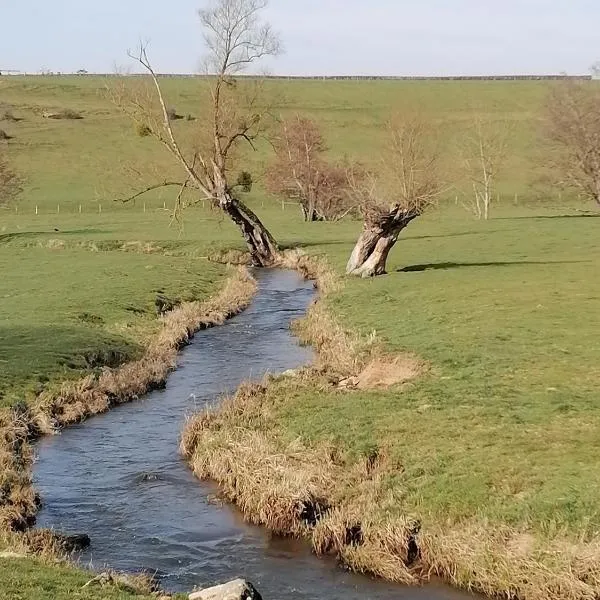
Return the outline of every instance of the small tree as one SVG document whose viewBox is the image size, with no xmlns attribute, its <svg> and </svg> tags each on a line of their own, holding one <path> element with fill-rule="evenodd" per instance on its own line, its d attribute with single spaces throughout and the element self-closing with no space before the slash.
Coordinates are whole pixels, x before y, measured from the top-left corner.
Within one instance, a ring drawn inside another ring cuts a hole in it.
<svg viewBox="0 0 600 600">
<path fill-rule="evenodd" d="M 191 137 L 177 131 L 158 77 L 149 60 L 145 45 L 135 55 L 129 54 L 149 73 L 150 85 L 142 89 L 135 89 L 136 82 L 123 78 L 121 88 L 110 90 L 114 101 L 138 123 L 144 123 L 149 129 L 144 131 L 152 136 L 168 150 L 180 168 L 183 178 L 153 183 L 133 195 L 129 199 L 160 187 L 174 185 L 180 187 L 176 210 L 182 209 L 185 188 L 195 191 L 200 200 L 205 199 L 222 211 L 238 226 L 246 242 L 255 265 L 266 266 L 273 264 L 278 256 L 277 244 L 258 216 L 235 195 L 229 180 L 236 150 L 244 144 L 254 149 L 254 141 L 261 135 L 266 109 L 260 80 L 247 81 L 236 79 L 237 75 L 265 56 L 278 54 L 280 49 L 279 40 L 270 27 L 259 20 L 260 11 L 267 6 L 267 0 L 212 0 L 211 4 L 199 14 L 205 30 L 205 40 L 208 50 L 205 79 L 207 96 L 199 99 L 207 114 L 198 121 Z"/>
<path fill-rule="evenodd" d="M 361 173 L 355 178 L 351 177 L 353 189 L 358 200 L 364 221 L 362 231 L 347 264 L 347 273 L 365 278 L 384 274 L 389 253 L 395 244 L 401 232 L 415 219 L 420 216 L 435 203 L 441 190 L 441 183 L 438 166 L 437 152 L 432 143 L 433 132 L 417 116 L 391 122 L 388 127 L 389 145 L 377 171 L 367 174 Z"/>
<path fill-rule="evenodd" d="M 461 150 L 465 174 L 472 187 L 473 193 L 472 200 L 466 203 L 466 207 L 475 214 L 478 219 L 489 219 L 490 209 L 496 190 L 498 174 L 506 157 L 507 124 L 503 122 L 486 122 L 480 116 L 476 116 L 470 129 L 464 138 Z"/>
<path fill-rule="evenodd" d="M 22 191 L 23 180 L 13 169 L 10 165 L 7 157 L 3 149 L 0 147 L 0 207 L 7 206 L 16 200 Z"/>
<path fill-rule="evenodd" d="M 582 83 L 564 82 L 555 88 L 550 95 L 546 107 L 545 120 L 546 158 L 545 162 L 552 180 L 557 185 L 576 190 L 586 198 L 592 200 L 600 207 L 600 89 L 595 82 Z"/>
<path fill-rule="evenodd" d="M 296 115 L 295 117 L 282 121 L 279 134 L 272 140 L 276 155 L 267 172 L 267 185 L 271 193 L 282 196 L 299 204 L 305 221 L 336 220 L 346 215 L 354 208 L 348 189 L 346 170 L 343 166 L 332 164 L 324 156 L 327 149 L 323 136 L 316 122 Z"/>
</svg>

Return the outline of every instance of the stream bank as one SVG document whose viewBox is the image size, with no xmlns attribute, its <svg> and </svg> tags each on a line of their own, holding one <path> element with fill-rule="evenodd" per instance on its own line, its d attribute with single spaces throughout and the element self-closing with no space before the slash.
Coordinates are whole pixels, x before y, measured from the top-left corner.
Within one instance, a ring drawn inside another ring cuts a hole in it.
<svg viewBox="0 0 600 600">
<path fill-rule="evenodd" d="M 234 391 L 244 379 L 260 380 L 267 371 L 273 373 L 299 367 L 312 360 L 312 350 L 300 346 L 288 331 L 291 321 L 303 316 L 314 295 L 314 285 L 290 271 L 270 270 L 256 272 L 260 291 L 248 309 L 219 328 L 200 333 L 180 355 L 177 371 L 172 374 L 164 390 L 156 390 L 138 402 L 124 405 L 84 423 L 64 430 L 60 436 L 43 438 L 39 443 L 35 479 L 45 505 L 38 517 L 38 525 L 68 531 L 85 531 L 91 538 L 91 546 L 78 557 L 83 564 L 129 571 L 145 570 L 157 573 L 165 590 L 184 591 L 243 576 L 254 582 L 264 598 L 392 599 L 434 598 L 438 600 L 465 597 L 445 587 L 403 588 L 381 581 L 375 581 L 340 570 L 334 560 L 318 560 L 304 541 L 282 538 L 247 524 L 233 508 L 216 503 L 217 486 L 198 482 L 178 455 L 178 442 L 186 416 L 213 403 L 220 394 Z"/>
</svg>

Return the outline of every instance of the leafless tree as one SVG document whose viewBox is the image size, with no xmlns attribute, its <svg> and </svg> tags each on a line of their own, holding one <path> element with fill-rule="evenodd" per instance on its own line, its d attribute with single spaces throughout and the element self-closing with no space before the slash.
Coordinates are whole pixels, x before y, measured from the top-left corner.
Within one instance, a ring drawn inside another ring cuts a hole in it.
<svg viewBox="0 0 600 600">
<path fill-rule="evenodd" d="M 546 152 L 545 163 L 550 177 L 555 184 L 575 190 L 584 197 L 593 201 L 600 207 L 600 88 L 596 82 L 562 82 L 551 92 L 546 106 L 545 123 Z"/>
<path fill-rule="evenodd" d="M 508 133 L 508 125 L 503 122 L 486 121 L 477 115 L 473 120 L 473 124 L 462 141 L 461 153 L 466 177 L 472 187 L 472 195 L 467 196 L 466 208 L 475 214 L 478 219 L 489 219 L 490 209 L 496 190 L 498 174 L 506 158 L 506 153 Z"/>
<path fill-rule="evenodd" d="M 9 163 L 8 159 L 4 150 L 0 146 L 0 207 L 7 206 L 16 200 L 22 191 L 23 180 L 19 174 L 13 169 Z"/>
<path fill-rule="evenodd" d="M 261 23 L 260 13 L 267 5 L 267 0 L 212 0 L 212 4 L 199 12 L 204 31 L 204 37 L 208 50 L 205 62 L 207 73 L 205 79 L 208 93 L 206 98 L 198 98 L 202 113 L 186 135 L 172 120 L 161 82 L 150 62 L 146 46 L 142 45 L 137 53 L 130 55 L 148 72 L 150 87 L 123 77 L 120 87 L 110 90 L 113 100 L 139 124 L 146 125 L 145 133 L 154 137 L 168 150 L 178 164 L 182 177 L 153 182 L 131 196 L 133 198 L 160 187 L 178 186 L 177 208 L 183 208 L 184 190 L 192 190 L 200 200 L 205 199 L 228 216 L 239 228 L 246 242 L 256 266 L 269 266 L 276 260 L 278 251 L 275 240 L 256 214 L 235 194 L 234 186 L 229 181 L 235 155 L 242 145 L 254 148 L 255 141 L 262 135 L 266 110 L 263 101 L 263 86 L 259 79 L 235 78 L 263 57 L 279 54 L 280 48 L 279 40 L 268 24 Z"/>
<path fill-rule="evenodd" d="M 433 131 L 416 115 L 392 121 L 388 127 L 389 146 L 377 169 L 369 174 L 361 173 L 353 182 L 353 188 L 359 202 L 364 220 L 362 232 L 354 248 L 347 265 L 347 273 L 365 278 L 384 274 L 389 253 L 397 241 L 400 234 L 412 221 L 420 216 L 435 203 L 441 191 L 442 186 Z"/>
<path fill-rule="evenodd" d="M 279 134 L 272 140 L 275 151 L 275 158 L 267 170 L 267 186 L 273 194 L 280 195 L 299 204 L 305 221 L 338 220 L 351 212 L 354 207 L 349 191 L 345 165 L 335 164 L 325 158 L 327 147 L 319 127 L 315 121 L 296 115 L 295 117 L 282 121 Z"/>
</svg>

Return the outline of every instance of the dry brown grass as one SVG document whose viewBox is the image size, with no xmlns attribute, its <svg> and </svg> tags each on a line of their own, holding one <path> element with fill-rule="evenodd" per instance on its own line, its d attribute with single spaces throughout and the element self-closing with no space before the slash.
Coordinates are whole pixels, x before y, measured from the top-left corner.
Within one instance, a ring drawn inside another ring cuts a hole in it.
<svg viewBox="0 0 600 600">
<path fill-rule="evenodd" d="M 32 479 L 31 468 L 33 460 L 33 453 L 29 441 L 29 411 L 21 405 L 0 411 L 0 529 L 7 528 L 23 530 L 30 525 L 39 503 L 38 498 L 32 486 Z"/>
<path fill-rule="evenodd" d="M 396 515 L 403 499 L 391 493 L 388 478 L 401 469 L 384 449 L 370 456 L 352 459 L 328 445 L 311 446 L 299 439 L 287 440 L 277 433 L 274 419 L 279 405 L 299 386 L 306 385 L 302 379 L 279 378 L 262 385 L 244 385 L 217 410 L 203 413 L 189 420 L 181 442 L 181 451 L 199 478 L 217 481 L 225 499 L 237 505 L 249 522 L 266 527 L 276 533 L 307 538 L 318 555 L 333 554 L 352 570 L 408 585 L 423 584 L 436 577 L 461 588 L 508 600 L 597 600 L 600 596 L 600 542 L 573 543 L 558 535 L 551 540 L 536 539 L 531 533 L 492 523 L 438 524 L 420 521 L 411 515 Z"/>
<path fill-rule="evenodd" d="M 380 350 L 374 334 L 365 337 L 347 330 L 340 325 L 326 308 L 326 297 L 340 288 L 342 282 L 325 260 L 311 257 L 296 249 L 282 254 L 280 266 L 296 270 L 306 278 L 313 280 L 320 293 L 320 298 L 312 304 L 305 318 L 295 323 L 292 329 L 302 342 L 313 345 L 317 353 L 317 368 L 342 377 L 356 374 L 367 364 L 368 360 Z"/>
<path fill-rule="evenodd" d="M 245 269 L 238 269 L 215 297 L 203 302 L 184 303 L 162 317 L 163 325 L 141 359 L 113 369 L 105 368 L 99 376 L 91 375 L 74 382 L 65 383 L 60 389 L 44 391 L 30 407 L 20 406 L 0 412 L 0 527 L 21 530 L 33 524 L 39 504 L 37 496 L 33 488 L 31 475 L 32 455 L 30 440 L 38 435 L 55 433 L 61 428 L 81 421 L 90 416 L 104 412 L 118 404 L 138 398 L 149 391 L 163 385 L 169 373 L 175 368 L 178 350 L 189 341 L 196 331 L 222 324 L 227 318 L 240 313 L 249 303 L 256 291 L 256 283 Z"/>
<path fill-rule="evenodd" d="M 437 577 L 455 586 L 506 600 L 598 600 L 600 596 L 600 541 L 573 541 L 560 533 L 543 540 L 528 531 L 480 521 L 475 515 L 470 523 L 437 523 L 423 515 L 402 514 L 402 493 L 388 483 L 402 468 L 384 448 L 366 457 L 350 459 L 333 446 L 308 444 L 299 439 L 286 439 L 278 429 L 277 410 L 294 393 L 296 385 L 319 394 L 320 386 L 330 384 L 330 374 L 355 374 L 376 360 L 388 360 L 374 338 L 365 339 L 346 331 L 327 313 L 326 302 L 317 302 L 297 329 L 304 340 L 313 343 L 319 352 L 319 369 L 300 371 L 299 376 L 268 379 L 263 385 L 242 386 L 235 396 L 224 401 L 218 409 L 195 416 L 187 422 L 180 449 L 199 478 L 217 481 L 227 501 L 236 503 L 248 520 L 282 534 L 306 537 L 317 554 L 333 554 L 353 570 L 404 584 L 423 584 Z M 299 270 L 307 277 L 315 279 L 324 296 L 340 284 L 320 261 L 315 262 L 300 253 L 285 253 L 281 265 Z M 420 372 L 428 367 L 411 356 L 411 370 Z"/>
</svg>

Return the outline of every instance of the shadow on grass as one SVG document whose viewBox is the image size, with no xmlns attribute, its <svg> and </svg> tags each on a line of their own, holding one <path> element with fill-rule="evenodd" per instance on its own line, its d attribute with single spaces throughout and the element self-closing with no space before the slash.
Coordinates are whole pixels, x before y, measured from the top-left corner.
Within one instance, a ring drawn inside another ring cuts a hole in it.
<svg viewBox="0 0 600 600">
<path fill-rule="evenodd" d="M 311 241 L 288 242 L 279 244 L 282 250 L 291 250 L 299 248 L 307 248 L 325 246 L 330 246 L 349 245 L 353 244 L 355 240 L 350 239 L 346 240 L 333 240 Z"/>
<path fill-rule="evenodd" d="M 488 262 L 448 262 L 421 264 L 408 266 L 397 270 L 399 273 L 421 272 L 429 270 L 443 270 L 473 267 L 497 267 L 520 266 L 543 265 L 553 265 L 583 263 L 588 261 L 576 261 L 510 261 Z"/>
<path fill-rule="evenodd" d="M 27 379 L 39 373 L 54 373 L 66 370 L 94 370 L 105 366 L 115 367 L 129 360 L 137 358 L 143 354 L 144 347 L 118 335 L 106 332 L 103 328 L 94 325 L 87 313 L 82 313 L 74 317 L 78 322 L 71 325 L 18 325 L 0 328 L 0 387 L 11 374 Z"/>
<path fill-rule="evenodd" d="M 15 232 L 4 234 L 0 234 L 0 244 L 7 244 L 16 239 L 34 239 L 38 237 L 47 236 L 56 234 L 57 230 L 51 231 L 35 231 Z M 100 229 L 78 229 L 74 230 L 59 230 L 60 235 L 102 234 L 109 233 L 109 231 Z"/>
<path fill-rule="evenodd" d="M 448 238 L 477 235 L 487 235 L 501 230 L 486 230 L 482 229 L 480 230 L 475 230 L 459 232 L 442 234 L 434 235 L 412 236 L 408 235 L 401 238 L 401 239 L 406 240 L 422 240 L 427 239 Z M 502 233 L 504 233 L 511 230 L 501 229 Z"/>
<path fill-rule="evenodd" d="M 518 220 L 551 219 L 571 219 L 596 218 L 600 218 L 600 212 L 596 213 L 569 214 L 559 215 L 538 215 L 524 216 L 502 217 L 496 217 L 496 219 L 501 220 Z"/>
</svg>

